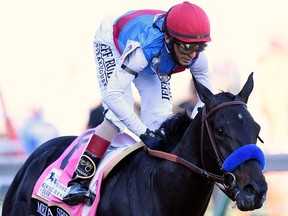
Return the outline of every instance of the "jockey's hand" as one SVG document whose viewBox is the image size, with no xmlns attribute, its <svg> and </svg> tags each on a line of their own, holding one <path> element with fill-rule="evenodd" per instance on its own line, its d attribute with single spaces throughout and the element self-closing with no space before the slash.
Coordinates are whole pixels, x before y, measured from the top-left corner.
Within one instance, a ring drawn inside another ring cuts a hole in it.
<svg viewBox="0 0 288 216">
<path fill-rule="evenodd" d="M 161 148 L 161 142 L 162 138 L 157 134 L 159 133 L 156 133 L 152 131 L 151 131 L 147 128 L 146 132 L 144 134 L 140 135 L 140 138 L 144 143 L 147 147 L 153 150 L 160 150 Z"/>
</svg>

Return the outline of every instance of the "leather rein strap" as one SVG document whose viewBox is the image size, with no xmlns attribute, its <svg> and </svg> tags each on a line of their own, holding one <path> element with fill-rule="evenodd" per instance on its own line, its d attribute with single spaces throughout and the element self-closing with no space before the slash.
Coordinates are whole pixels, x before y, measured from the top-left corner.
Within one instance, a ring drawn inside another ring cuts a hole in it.
<svg viewBox="0 0 288 216">
<path fill-rule="evenodd" d="M 176 155 L 169 153 L 150 149 L 145 146 L 144 149 L 146 151 L 151 155 L 160 158 L 177 163 L 181 164 L 193 171 L 215 182 L 222 184 L 224 184 L 224 179 L 225 181 L 223 174 L 222 176 L 211 173 L 205 170 L 205 168 L 203 169 Z M 209 137 L 218 161 L 224 161 L 222 155 L 221 155 L 219 150 L 216 145 L 216 143 L 214 139 L 208 119 L 210 116 L 223 107 L 233 105 L 247 105 L 243 102 L 239 101 L 232 101 L 230 102 L 226 102 L 221 104 L 217 106 L 211 110 L 206 115 L 206 107 L 203 107 L 202 111 L 201 132 L 201 155 L 202 165 L 204 168 L 203 153 L 203 141 L 204 127 L 205 125 L 208 132 Z"/>
<path fill-rule="evenodd" d="M 145 146 L 144 149 L 146 152 L 147 150 L 149 154 L 156 157 L 160 158 L 177 163 L 181 164 L 185 166 L 191 170 L 199 174 L 208 178 L 215 182 L 222 183 L 222 184 L 224 183 L 224 179 L 222 176 L 216 175 L 205 170 L 199 167 L 180 157 L 176 155 L 169 153 L 161 151 L 149 149 L 149 148 Z"/>
</svg>

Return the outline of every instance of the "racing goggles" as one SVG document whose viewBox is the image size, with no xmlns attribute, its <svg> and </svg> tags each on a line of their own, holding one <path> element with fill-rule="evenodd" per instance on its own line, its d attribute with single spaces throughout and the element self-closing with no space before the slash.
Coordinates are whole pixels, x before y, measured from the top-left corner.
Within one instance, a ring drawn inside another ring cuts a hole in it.
<svg viewBox="0 0 288 216">
<path fill-rule="evenodd" d="M 185 54 L 191 54 L 195 52 L 200 52 L 204 51 L 204 50 L 207 45 L 207 44 L 203 42 L 197 43 L 186 43 L 176 40 L 175 39 L 175 43 L 180 51 L 181 52 Z"/>
</svg>

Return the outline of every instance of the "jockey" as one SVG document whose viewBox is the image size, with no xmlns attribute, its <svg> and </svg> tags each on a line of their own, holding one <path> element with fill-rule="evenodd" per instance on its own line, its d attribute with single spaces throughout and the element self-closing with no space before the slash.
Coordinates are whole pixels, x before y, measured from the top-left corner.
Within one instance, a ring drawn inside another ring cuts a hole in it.
<svg viewBox="0 0 288 216">
<path fill-rule="evenodd" d="M 141 139 L 148 148 L 155 149 L 160 149 L 161 135 L 157 130 L 162 122 L 172 116 L 172 100 L 169 81 L 172 74 L 189 69 L 196 79 L 211 90 L 211 83 L 207 60 L 204 51 L 207 42 L 211 41 L 209 20 L 205 12 L 198 6 L 186 1 L 170 8 L 168 12 L 157 10 L 141 10 L 131 11 L 119 17 L 105 19 L 96 32 L 94 40 L 94 48 L 98 79 L 102 95 L 105 118 L 91 137 L 74 173 L 73 178 L 69 183 L 70 191 L 62 200 L 69 205 L 75 205 L 86 200 L 90 195 L 88 187 L 91 179 L 95 173 L 97 164 L 103 156 L 113 139 L 127 128 Z M 133 82 L 141 97 L 141 121 L 134 111 L 134 103 L 131 86 Z M 203 105 L 200 99 L 194 110 Z M 93 169 L 86 169 L 88 166 Z"/>
</svg>

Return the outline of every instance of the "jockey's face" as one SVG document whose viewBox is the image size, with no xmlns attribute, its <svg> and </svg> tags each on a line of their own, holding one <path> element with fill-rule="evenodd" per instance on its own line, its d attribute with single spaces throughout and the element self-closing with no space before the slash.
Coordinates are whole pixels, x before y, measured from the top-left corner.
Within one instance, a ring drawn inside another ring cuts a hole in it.
<svg viewBox="0 0 288 216">
<path fill-rule="evenodd" d="M 203 43 L 201 43 L 202 45 L 201 47 L 200 43 L 185 43 L 174 39 L 174 43 L 173 43 L 175 55 L 181 65 L 189 65 L 194 58 L 195 58 L 197 53 L 204 50 L 205 45 L 206 46 L 205 44 L 203 48 Z M 171 39 L 171 37 L 167 35 L 165 35 L 165 40 L 168 44 Z"/>
<path fill-rule="evenodd" d="M 181 65 L 189 65 L 194 58 L 195 58 L 198 51 L 195 51 L 195 50 L 189 53 L 187 53 L 182 51 L 177 43 L 174 43 L 174 49 L 176 56 L 176 57 Z"/>
</svg>

